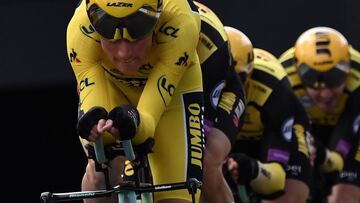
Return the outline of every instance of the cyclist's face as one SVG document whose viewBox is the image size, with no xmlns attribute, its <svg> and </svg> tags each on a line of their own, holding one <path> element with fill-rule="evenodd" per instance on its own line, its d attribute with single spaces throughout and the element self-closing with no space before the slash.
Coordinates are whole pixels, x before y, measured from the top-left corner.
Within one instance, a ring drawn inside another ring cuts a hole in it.
<svg viewBox="0 0 360 203">
<path fill-rule="evenodd" d="M 151 47 L 152 43 L 152 36 L 151 34 L 146 37 L 140 40 L 134 42 L 130 42 L 126 40 L 120 40 L 112 42 L 107 40 L 103 38 L 100 38 L 102 48 L 105 54 L 111 62 L 117 69 L 123 73 L 131 74 L 137 72 L 141 66 Z"/>
<path fill-rule="evenodd" d="M 320 109 L 321 110 L 325 112 L 332 112 L 335 108 L 339 100 L 340 96 L 343 92 L 344 90 L 345 84 L 342 84 L 337 87 L 331 88 L 315 88 L 307 87 L 306 90 L 308 94 Z"/>
</svg>

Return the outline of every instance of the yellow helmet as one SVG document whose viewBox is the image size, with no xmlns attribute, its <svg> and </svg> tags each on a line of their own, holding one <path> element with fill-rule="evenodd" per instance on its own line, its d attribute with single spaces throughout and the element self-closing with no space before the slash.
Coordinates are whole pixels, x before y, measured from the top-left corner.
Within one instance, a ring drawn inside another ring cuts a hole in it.
<svg viewBox="0 0 360 203">
<path fill-rule="evenodd" d="M 134 41 L 142 38 L 153 31 L 162 11 L 162 0 L 125 0 L 121 1 L 103 0 L 86 0 L 87 12 L 90 22 L 98 33 L 103 37 L 110 40 L 126 39 L 130 41 Z"/>
<path fill-rule="evenodd" d="M 89 8 L 94 4 L 98 4 L 96 5 L 108 14 L 114 17 L 121 18 L 125 17 L 137 11 L 142 7 L 146 8 L 155 12 L 157 12 L 155 11 L 161 12 L 162 6 L 162 0 L 124 0 L 120 1 L 106 0 L 86 0 L 87 6 L 87 8 Z"/>
<path fill-rule="evenodd" d="M 348 42 L 342 34 L 336 30 L 328 27 L 316 27 L 308 30 L 301 34 L 297 40 L 295 44 L 295 56 L 298 65 L 304 63 L 311 67 L 315 70 L 321 72 L 325 72 L 333 68 L 340 63 L 349 63 L 350 59 L 349 48 Z"/>
<path fill-rule="evenodd" d="M 350 68 L 349 66 L 350 60 L 349 45 L 345 37 L 341 33 L 334 29 L 327 27 L 316 27 L 308 30 L 301 34 L 297 40 L 294 47 L 295 51 L 294 55 L 295 55 L 297 69 L 303 81 L 305 86 L 312 86 L 316 88 L 328 87 L 332 88 L 344 83 L 345 80 Z"/>
<path fill-rule="evenodd" d="M 256 58 L 260 58 L 266 61 L 270 61 L 279 63 L 278 62 L 278 60 L 274 55 L 267 51 L 259 48 L 254 48 L 253 51 L 254 49 L 254 54 Z"/>
<path fill-rule="evenodd" d="M 235 62 L 235 69 L 238 74 L 242 73 L 246 73 L 247 74 L 251 71 L 254 58 L 253 50 L 253 46 L 251 42 L 247 36 L 242 32 L 232 27 L 226 26 L 224 26 L 226 32 L 228 36 L 232 55 Z"/>
</svg>

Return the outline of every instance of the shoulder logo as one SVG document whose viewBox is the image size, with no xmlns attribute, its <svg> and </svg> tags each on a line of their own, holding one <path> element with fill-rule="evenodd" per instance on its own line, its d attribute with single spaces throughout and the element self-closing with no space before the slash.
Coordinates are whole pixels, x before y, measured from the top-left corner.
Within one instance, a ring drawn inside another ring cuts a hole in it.
<svg viewBox="0 0 360 203">
<path fill-rule="evenodd" d="M 80 81 L 79 86 L 80 93 L 82 91 L 87 87 L 95 84 L 95 82 L 91 82 L 88 78 L 84 78 L 86 79 Z"/>
<path fill-rule="evenodd" d="M 282 133 L 283 137 L 286 141 L 290 142 L 292 137 L 292 131 L 294 120 L 294 118 L 292 117 L 288 119 L 283 123 L 282 128 Z"/>
<path fill-rule="evenodd" d="M 213 109 L 216 109 L 217 106 L 219 101 L 220 96 L 222 91 L 225 86 L 225 82 L 224 80 L 222 81 L 215 85 L 215 86 L 211 92 L 210 95 L 211 107 L 212 105 Z"/>
<path fill-rule="evenodd" d="M 100 41 L 96 39 L 91 35 L 96 32 L 92 25 L 91 24 L 87 26 L 81 25 L 80 26 L 80 31 L 86 36 L 96 41 L 96 42 L 100 42 Z"/>
<path fill-rule="evenodd" d="M 353 130 L 354 134 L 358 133 L 360 125 L 360 114 L 354 119 L 353 126 Z"/>
<path fill-rule="evenodd" d="M 166 27 L 164 23 L 160 28 L 159 31 L 165 35 L 170 36 L 174 38 L 175 38 L 179 37 L 176 35 L 177 33 L 180 29 L 169 25 L 167 26 Z"/>
<path fill-rule="evenodd" d="M 77 58 L 77 54 L 73 48 L 72 51 L 69 55 L 70 60 L 71 64 L 73 62 L 77 63 L 81 63 L 80 59 Z"/>
</svg>

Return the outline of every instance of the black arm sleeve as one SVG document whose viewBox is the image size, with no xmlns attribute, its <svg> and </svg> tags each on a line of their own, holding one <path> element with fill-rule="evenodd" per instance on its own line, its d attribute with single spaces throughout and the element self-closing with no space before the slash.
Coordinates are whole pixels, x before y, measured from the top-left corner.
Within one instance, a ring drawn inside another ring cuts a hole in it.
<svg viewBox="0 0 360 203">
<path fill-rule="evenodd" d="M 330 149 L 339 152 L 345 159 L 349 156 L 353 156 L 356 151 L 358 147 L 359 139 L 360 137 L 357 135 L 359 130 L 360 120 L 360 88 L 358 88 L 350 95 L 345 107 L 344 111 L 340 117 L 334 129 L 330 143 Z"/>
<path fill-rule="evenodd" d="M 298 99 L 290 87 L 287 79 L 283 78 L 276 86 L 264 106 L 264 112 L 262 112 L 262 119 L 265 126 L 261 147 L 262 151 L 261 155 L 262 160 L 266 162 L 270 162 L 274 161 L 280 163 L 285 167 L 288 163 L 291 154 L 299 151 L 303 153 L 308 157 L 308 147 L 306 139 L 306 132 L 310 130 L 309 120 L 303 107 Z"/>
<path fill-rule="evenodd" d="M 222 44 L 202 65 L 202 69 L 204 88 L 205 118 L 212 121 L 215 127 L 225 133 L 231 143 L 234 144 L 236 136 L 240 129 L 244 116 L 245 104 L 246 106 L 244 89 L 239 77 L 236 73 L 232 63 L 232 59 L 227 42 Z M 214 97 L 218 97 L 218 103 L 214 102 Z M 225 88 L 221 89 L 221 84 L 225 84 Z"/>
</svg>

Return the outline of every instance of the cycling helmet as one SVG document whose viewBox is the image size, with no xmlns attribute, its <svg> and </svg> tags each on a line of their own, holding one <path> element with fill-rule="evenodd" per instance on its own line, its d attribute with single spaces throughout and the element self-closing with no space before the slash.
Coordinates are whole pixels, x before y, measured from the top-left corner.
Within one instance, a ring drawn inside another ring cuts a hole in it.
<svg viewBox="0 0 360 203">
<path fill-rule="evenodd" d="M 153 31 L 162 11 L 162 0 L 126 0 L 122 1 L 98 0 L 86 0 L 87 12 L 90 22 L 98 33 L 103 37 L 110 40 L 126 39 L 130 41 L 134 41 L 142 38 L 149 34 Z"/>
<path fill-rule="evenodd" d="M 267 51 L 259 48 L 255 48 L 253 49 L 254 53 L 254 54 L 256 58 L 260 58 L 266 61 L 271 61 L 279 63 L 277 58 L 274 55 Z"/>
<path fill-rule="evenodd" d="M 226 32 L 228 36 L 232 55 L 235 63 L 235 69 L 238 74 L 244 73 L 247 74 L 251 71 L 252 67 L 253 59 L 254 61 L 253 47 L 251 42 L 247 36 L 242 32 L 232 27 L 226 26 L 224 26 Z"/>
<path fill-rule="evenodd" d="M 301 34 L 295 44 L 295 54 L 296 66 L 305 86 L 312 86 L 316 88 L 323 87 L 327 87 L 332 88 L 340 85 L 345 82 L 349 68 L 350 57 L 349 50 L 349 44 L 343 35 L 336 30 L 328 27 L 316 27 L 308 30 Z"/>
</svg>

